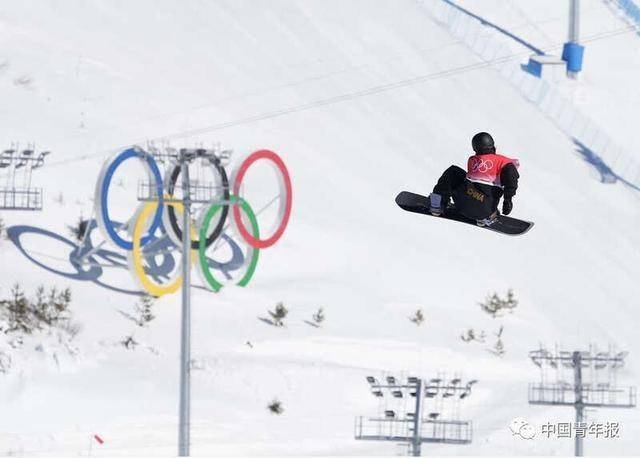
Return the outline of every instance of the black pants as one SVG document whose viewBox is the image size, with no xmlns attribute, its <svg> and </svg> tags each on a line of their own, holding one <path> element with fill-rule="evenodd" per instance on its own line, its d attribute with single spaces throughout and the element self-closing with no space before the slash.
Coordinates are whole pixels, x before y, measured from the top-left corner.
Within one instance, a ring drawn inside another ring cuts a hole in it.
<svg viewBox="0 0 640 458">
<path fill-rule="evenodd" d="M 481 219 L 488 218 L 497 208 L 502 192 L 498 187 L 474 183 L 466 179 L 466 171 L 458 166 L 452 165 L 443 173 L 432 192 L 442 195 L 446 202 L 448 198 L 452 198 L 457 211 L 468 218 L 477 219 Z"/>
</svg>

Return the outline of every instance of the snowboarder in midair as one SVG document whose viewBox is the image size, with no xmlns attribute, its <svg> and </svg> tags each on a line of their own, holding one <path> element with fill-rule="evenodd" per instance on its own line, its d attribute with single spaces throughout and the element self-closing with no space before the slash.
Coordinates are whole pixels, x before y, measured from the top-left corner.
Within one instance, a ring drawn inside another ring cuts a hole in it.
<svg viewBox="0 0 640 458">
<path fill-rule="evenodd" d="M 512 159 L 497 153 L 492 135 L 482 131 L 472 138 L 472 147 L 475 154 L 468 159 L 467 171 L 457 166 L 453 165 L 446 170 L 439 179 L 430 196 L 430 212 L 434 215 L 439 216 L 445 211 L 451 198 L 456 211 L 469 218 L 475 219 L 480 226 L 490 225 L 499 214 L 498 209 L 500 198 L 504 196 L 502 207 L 502 213 L 508 215 L 513 209 L 513 197 L 516 193 L 519 175 L 517 170 L 519 163 L 517 159 Z"/>
</svg>

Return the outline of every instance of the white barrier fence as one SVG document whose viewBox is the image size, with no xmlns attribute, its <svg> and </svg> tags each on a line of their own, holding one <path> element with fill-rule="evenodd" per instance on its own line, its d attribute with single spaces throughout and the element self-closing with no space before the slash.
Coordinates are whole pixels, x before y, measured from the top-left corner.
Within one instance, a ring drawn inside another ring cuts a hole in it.
<svg viewBox="0 0 640 458">
<path fill-rule="evenodd" d="M 625 16 L 628 21 L 629 22 L 638 26 L 640 26 L 640 7 L 632 0 L 605 0 L 606 2 L 611 4 L 620 9 Z M 640 31 L 638 33 L 640 36 Z"/>
<path fill-rule="evenodd" d="M 420 2 L 436 21 L 446 27 L 454 37 L 462 42 L 483 61 L 495 69 L 530 102 L 534 104 L 545 115 L 564 133 L 576 141 L 576 147 L 580 149 L 585 159 L 600 171 L 602 182 L 613 182 L 620 180 L 635 188 L 640 188 L 640 161 L 630 152 L 617 145 L 610 136 L 591 119 L 580 110 L 550 82 L 532 75 L 521 68 L 524 55 L 516 55 L 508 45 L 498 38 L 498 32 L 482 24 L 479 20 L 441 0 L 424 0 Z"/>
</svg>

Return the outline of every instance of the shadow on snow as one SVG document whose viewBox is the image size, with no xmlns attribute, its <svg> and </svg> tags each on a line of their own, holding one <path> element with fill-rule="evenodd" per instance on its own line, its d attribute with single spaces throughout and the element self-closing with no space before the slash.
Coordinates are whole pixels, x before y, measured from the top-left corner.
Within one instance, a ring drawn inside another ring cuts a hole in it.
<svg viewBox="0 0 640 458">
<path fill-rule="evenodd" d="M 576 147 L 576 152 L 580 157 L 597 171 L 599 175 L 599 182 L 607 184 L 614 184 L 619 182 L 627 186 L 636 191 L 640 191 L 640 187 L 637 186 L 623 178 L 613 171 L 610 166 L 606 164 L 602 158 L 592 150 L 575 138 L 572 139 Z"/>
</svg>

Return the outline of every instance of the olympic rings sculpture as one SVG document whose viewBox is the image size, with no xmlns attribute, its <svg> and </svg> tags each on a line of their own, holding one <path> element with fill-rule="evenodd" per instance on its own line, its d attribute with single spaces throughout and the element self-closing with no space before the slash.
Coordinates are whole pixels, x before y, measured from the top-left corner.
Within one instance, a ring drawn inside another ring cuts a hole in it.
<svg viewBox="0 0 640 458">
<path fill-rule="evenodd" d="M 190 232 L 192 241 L 189 253 L 181 253 L 181 256 L 189 256 L 191 264 L 197 264 L 203 283 L 211 290 L 217 293 L 224 285 L 226 281 L 213 271 L 220 271 L 227 281 L 232 280 L 239 286 L 246 286 L 254 275 L 259 257 L 259 251 L 272 246 L 282 237 L 290 219 L 292 204 L 292 187 L 289 173 L 281 157 L 269 150 L 259 150 L 252 153 L 239 163 L 229 178 L 221 160 L 217 156 L 209 165 L 214 178 L 216 193 L 204 205 L 197 220 L 191 222 Z M 126 252 L 129 270 L 137 284 L 147 293 L 156 297 L 176 292 L 182 286 L 182 277 L 171 251 L 181 250 L 182 229 L 180 222 L 184 206 L 174 198 L 181 169 L 179 164 L 173 162 L 162 175 L 155 156 L 138 147 L 132 147 L 113 156 L 105 162 L 97 180 L 94 199 L 96 225 L 105 239 Z M 135 161 L 142 165 L 148 183 L 147 187 L 156 198 L 141 202 L 130 220 L 124 224 L 114 221 L 109 201 L 110 191 L 116 171 L 126 163 Z M 270 203 L 277 201 L 277 216 L 273 227 L 266 231 L 259 228 L 258 214 L 241 194 L 248 170 L 259 161 L 270 165 L 278 179 L 278 194 Z M 231 260 L 224 263 L 213 260 L 206 250 L 223 242 L 231 248 Z M 239 279 L 232 278 L 231 271 L 244 270 Z M 229 227 L 233 228 L 238 241 L 224 231 Z M 160 276 L 153 273 L 160 271 L 174 273 Z M 244 252 L 239 244 L 246 244 Z"/>
</svg>

